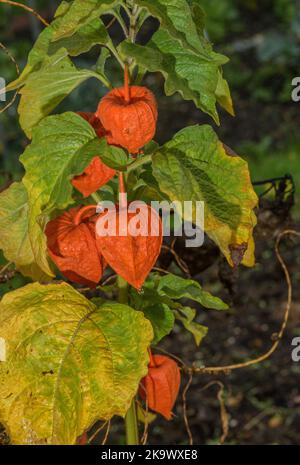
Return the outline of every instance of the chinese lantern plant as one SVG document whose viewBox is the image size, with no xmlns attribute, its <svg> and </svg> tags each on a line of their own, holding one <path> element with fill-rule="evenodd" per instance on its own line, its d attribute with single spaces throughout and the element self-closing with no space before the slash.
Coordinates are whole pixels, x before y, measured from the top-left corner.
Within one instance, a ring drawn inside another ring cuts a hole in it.
<svg viewBox="0 0 300 465">
<path fill-rule="evenodd" d="M 204 308 L 226 310 L 226 304 L 202 289 L 198 282 L 172 274 L 162 275 L 152 270 L 160 253 L 163 237 L 162 222 L 150 204 L 151 197 L 171 202 L 202 201 L 205 205 L 205 232 L 219 247 L 231 266 L 254 266 L 253 230 L 256 220 L 253 211 L 257 203 L 245 161 L 229 152 L 209 125 L 187 127 L 162 146 L 154 143 L 159 105 L 152 91 L 142 82 L 147 72 L 158 72 L 164 76 L 166 95 L 180 94 L 183 99 L 189 100 L 219 123 L 217 104 L 233 115 L 230 93 L 221 68 L 228 58 L 215 52 L 205 37 L 203 27 L 203 13 L 198 1 L 176 0 L 103 1 L 99 0 L 61 2 L 51 24 L 43 30 L 28 57 L 28 62 L 21 75 L 6 90 L 18 90 L 20 123 L 30 141 L 20 159 L 25 169 L 24 179 L 0 194 L 0 246 L 7 260 L 14 263 L 17 270 L 34 282 L 3 296 L 0 306 L 0 337 L 6 349 L 0 364 L 0 420 L 5 426 L 14 444 L 73 444 L 98 420 L 109 420 L 116 415 L 125 417 L 127 444 L 135 444 L 139 442 L 135 396 L 151 410 L 170 420 L 180 387 L 180 366 L 171 358 L 158 354 L 154 346 L 171 332 L 177 319 L 192 334 L 198 346 L 208 330 L 195 321 L 196 311 L 183 303 L 190 299 Z M 94 78 L 107 89 L 104 97 L 88 112 L 55 114 L 55 109 L 62 100 L 89 78 Z M 104 212 L 96 208 L 98 203 L 109 197 L 116 206 L 116 233 L 105 237 L 98 234 L 99 223 L 109 222 L 113 211 Z M 133 201 L 148 201 L 138 214 L 140 228 L 146 227 L 148 234 L 134 235 L 128 227 L 126 234 L 122 233 L 121 219 L 125 212 L 126 225 L 136 220 L 137 213 L 130 210 Z M 86 298 L 80 286 L 106 291 L 103 276 L 117 275 L 111 288 L 116 298 Z M 88 51 L 100 45 L 100 58 L 92 69 L 78 69 L 72 58 Z M 148 17 L 155 17 L 160 25 L 146 45 L 139 45 L 139 33 Z M 114 43 L 106 26 L 111 20 L 120 23 L 125 39 L 119 44 Z M 106 62 L 109 57 L 115 59 L 120 68 L 120 75 L 111 82 L 107 74 Z M 147 229 L 150 217 L 156 217 L 156 233 Z M 115 87 L 120 77 L 125 80 L 122 87 Z M 192 222 L 197 223 L 197 214 L 193 211 Z M 122 199 L 128 193 L 128 205 Z"/>
</svg>

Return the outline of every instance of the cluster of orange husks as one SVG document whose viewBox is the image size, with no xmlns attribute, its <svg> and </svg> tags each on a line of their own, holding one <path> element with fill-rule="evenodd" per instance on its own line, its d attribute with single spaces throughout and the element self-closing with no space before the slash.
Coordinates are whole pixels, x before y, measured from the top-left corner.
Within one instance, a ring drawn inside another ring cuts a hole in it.
<svg viewBox="0 0 300 465">
<path fill-rule="evenodd" d="M 131 285 L 137 289 L 141 288 L 157 259 L 161 249 L 163 235 L 161 222 L 158 217 L 159 235 L 150 235 L 151 215 L 158 215 L 149 205 L 145 221 L 149 228 L 149 236 L 132 236 L 128 231 L 126 236 L 119 235 L 117 226 L 115 235 L 101 236 L 96 235 L 96 222 L 100 215 L 96 213 L 96 205 L 73 208 L 48 223 L 46 229 L 47 242 L 49 255 L 60 271 L 71 281 L 94 288 L 102 278 L 104 269 L 108 265 Z M 158 112 L 155 97 L 146 87 L 129 86 L 128 70 L 126 66 L 124 87 L 115 89 L 101 99 L 96 113 L 77 113 L 90 123 L 99 138 L 105 137 L 108 144 L 122 147 L 132 154 L 137 154 L 155 135 Z M 180 382 L 180 373 L 177 364 L 168 357 L 150 354 L 149 374 L 142 380 L 139 391 L 142 398 L 146 400 L 148 407 L 169 419 L 178 393 Z M 105 165 L 98 153 L 92 160 L 90 164 L 81 175 L 73 177 L 72 185 L 87 198 L 111 180 L 116 174 L 115 170 Z M 124 192 L 123 178 L 120 174 L 120 192 Z M 127 222 L 135 214 L 127 212 Z M 118 211 L 124 207 L 119 204 Z"/>
</svg>

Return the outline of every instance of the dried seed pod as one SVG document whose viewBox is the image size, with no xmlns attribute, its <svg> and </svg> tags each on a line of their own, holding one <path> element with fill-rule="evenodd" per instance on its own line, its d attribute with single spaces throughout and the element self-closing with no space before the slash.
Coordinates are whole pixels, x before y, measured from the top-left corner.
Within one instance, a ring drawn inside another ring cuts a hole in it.
<svg viewBox="0 0 300 465">
<path fill-rule="evenodd" d="M 162 242 L 162 225 L 161 220 L 157 212 L 147 205 L 142 203 L 138 213 L 130 212 L 130 208 L 121 208 L 117 210 L 114 209 L 102 214 L 97 221 L 96 226 L 96 239 L 99 251 L 103 256 L 105 260 L 116 273 L 122 277 L 131 285 L 137 289 L 141 288 L 144 282 L 154 265 L 160 253 Z"/>
<path fill-rule="evenodd" d="M 130 153 L 134 154 L 138 153 L 140 149 L 153 139 L 156 131 L 156 125 L 158 116 L 156 99 L 150 90 L 144 87 L 136 86 L 129 86 L 128 71 L 127 66 L 125 69 L 125 82 L 124 87 L 115 89 L 111 91 L 105 96 L 101 100 L 96 113 L 106 131 L 106 137 L 109 144 L 120 146 L 127 149 Z"/>
<path fill-rule="evenodd" d="M 86 197 L 90 195 L 95 192 L 112 179 L 115 175 L 116 171 L 104 164 L 98 156 L 93 158 L 91 162 L 81 175 L 75 176 L 71 182 L 74 187 Z M 104 137 L 105 131 L 101 123 L 94 113 L 77 112 L 78 114 L 91 124 L 99 138 Z"/>
<path fill-rule="evenodd" d="M 89 220 L 96 213 L 90 211 L 81 216 L 80 213 L 81 209 L 77 207 L 71 209 L 47 224 L 45 231 L 47 238 L 48 253 L 61 272 L 70 280 L 79 284 L 83 284 L 91 287 L 95 287 L 102 277 L 104 265 L 104 261 L 97 248 L 95 240 L 95 224 Z"/>
<path fill-rule="evenodd" d="M 163 355 L 152 355 L 151 353 L 148 374 L 142 380 L 140 384 L 139 393 L 142 399 L 146 401 L 149 409 L 162 415 L 169 421 L 172 417 L 172 411 L 179 392 L 181 376 L 179 368 L 176 362 L 172 359 Z"/>
</svg>

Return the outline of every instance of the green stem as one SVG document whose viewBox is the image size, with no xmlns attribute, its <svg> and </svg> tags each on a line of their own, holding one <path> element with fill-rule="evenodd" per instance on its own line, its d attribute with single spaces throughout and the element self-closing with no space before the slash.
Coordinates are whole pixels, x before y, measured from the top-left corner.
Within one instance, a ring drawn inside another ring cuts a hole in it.
<svg viewBox="0 0 300 465">
<path fill-rule="evenodd" d="M 100 195 L 96 192 L 95 192 L 91 194 L 91 196 L 93 199 L 97 204 L 101 202 L 101 200 L 102 200 Z"/>
<path fill-rule="evenodd" d="M 127 169 L 127 173 L 128 173 L 135 170 L 141 166 L 143 166 L 143 165 L 151 162 L 152 158 L 152 154 L 148 154 L 138 158 L 130 164 L 128 165 Z"/>
<path fill-rule="evenodd" d="M 139 444 L 138 431 L 137 416 L 136 412 L 135 399 L 133 399 L 132 403 L 127 413 L 125 418 L 126 438 L 126 444 L 129 445 L 137 445 Z"/>
<path fill-rule="evenodd" d="M 133 399 L 132 403 L 127 413 L 125 418 L 126 440 L 126 445 L 138 445 L 139 443 L 138 427 L 136 410 L 135 403 L 135 399 Z M 118 301 L 122 304 L 128 304 L 128 285 L 126 281 L 122 277 L 118 276 L 118 280 L 119 296 Z"/>
</svg>

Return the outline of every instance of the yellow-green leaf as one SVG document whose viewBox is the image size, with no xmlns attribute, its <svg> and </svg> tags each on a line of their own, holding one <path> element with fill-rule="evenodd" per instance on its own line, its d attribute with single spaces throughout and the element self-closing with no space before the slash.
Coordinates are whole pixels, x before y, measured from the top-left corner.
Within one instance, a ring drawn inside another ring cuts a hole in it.
<svg viewBox="0 0 300 465">
<path fill-rule="evenodd" d="M 258 200 L 252 185 L 247 162 L 237 156 L 232 156 L 226 152 L 225 148 L 211 127 L 207 125 L 189 127 L 177 133 L 173 139 L 153 154 L 153 173 L 159 185 L 160 189 L 171 201 L 193 201 L 195 213 L 195 202 L 204 201 L 204 220 L 205 231 L 217 244 L 231 265 L 237 265 L 241 262 L 247 266 L 253 266 L 255 262 L 254 253 L 253 230 L 256 224 L 256 217 L 253 210 L 257 205 Z"/>
<path fill-rule="evenodd" d="M 122 149 L 107 145 L 105 138 L 99 139 L 96 135 L 92 126 L 77 114 L 68 112 L 61 115 L 48 116 L 34 129 L 32 142 L 26 149 L 20 159 L 24 166 L 26 172 L 23 181 L 28 193 L 29 209 L 29 235 L 37 264 L 48 276 L 54 276 L 48 264 L 46 242 L 43 231 L 51 213 L 55 210 L 65 210 L 73 201 L 72 197 L 73 187 L 70 181 L 76 175 L 81 174 L 94 156 L 102 154 L 107 164 L 110 160 L 113 165 L 119 157 L 125 164 L 127 159 Z"/>
<path fill-rule="evenodd" d="M 0 420 L 6 427 L 14 444 L 74 444 L 77 437 L 97 420 L 107 420 L 116 415 L 124 416 L 137 390 L 140 379 L 147 373 L 148 356 L 147 350 L 152 338 L 151 324 L 144 318 L 143 314 L 121 304 L 107 302 L 98 308 L 70 286 L 66 284 L 41 285 L 36 283 L 5 295 L 0 304 L 0 335 L 6 347 L 6 361 L 0 363 Z"/>
<path fill-rule="evenodd" d="M 80 27 L 84 26 L 92 20 L 99 17 L 101 15 L 108 12 L 119 2 L 116 0 L 74 0 L 71 4 L 68 10 L 61 20 L 59 27 L 55 32 L 54 36 L 54 40 L 60 40 L 58 39 L 69 37 L 76 33 Z"/>
<path fill-rule="evenodd" d="M 36 280 L 41 280 L 47 277 L 36 263 L 34 255 L 34 250 L 28 232 L 28 212 L 29 208 L 27 191 L 22 183 L 13 183 L 11 186 L 0 194 L 0 248 L 3 252 L 7 260 L 15 263 L 16 267 L 23 275 L 28 276 Z M 33 240 L 39 240 L 37 238 Z"/>
<path fill-rule="evenodd" d="M 26 80 L 26 85 L 19 90 L 21 97 L 18 112 L 20 116 L 20 123 L 24 131 L 30 139 L 32 135 L 32 129 L 46 116 L 69 94 L 84 81 L 94 76 L 93 72 L 86 70 L 78 70 L 68 57 L 67 49 L 60 49 L 57 53 L 47 59 L 47 63 L 43 65 L 39 71 L 31 73 Z"/>
</svg>

